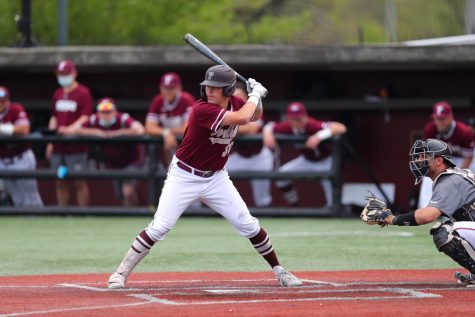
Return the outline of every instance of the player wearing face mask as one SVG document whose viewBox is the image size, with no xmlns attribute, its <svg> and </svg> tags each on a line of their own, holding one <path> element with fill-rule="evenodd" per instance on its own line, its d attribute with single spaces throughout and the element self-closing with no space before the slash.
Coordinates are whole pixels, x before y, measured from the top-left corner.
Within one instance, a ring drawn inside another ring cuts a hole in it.
<svg viewBox="0 0 475 317">
<path fill-rule="evenodd" d="M 93 103 L 91 94 L 88 88 L 80 83 L 76 80 L 77 72 L 75 64 L 69 60 L 64 60 L 59 63 L 56 68 L 56 75 L 58 83 L 60 86 L 54 93 L 52 100 L 52 114 L 48 126 L 50 130 L 54 130 L 59 134 L 68 134 L 75 128 L 79 126 L 86 121 L 93 111 Z M 57 170 L 60 166 L 64 166 L 71 170 L 83 170 L 86 168 L 88 148 L 86 144 L 69 144 L 59 143 L 57 144 L 48 144 L 46 151 L 46 156 L 49 160 L 52 168 Z M 89 191 L 85 180 L 75 180 L 76 196 L 78 205 L 83 206 L 87 206 L 89 202 Z M 68 205 L 70 201 L 69 196 L 69 190 L 67 182 L 63 180 L 56 180 L 56 186 L 57 200 L 59 205 Z"/>
</svg>

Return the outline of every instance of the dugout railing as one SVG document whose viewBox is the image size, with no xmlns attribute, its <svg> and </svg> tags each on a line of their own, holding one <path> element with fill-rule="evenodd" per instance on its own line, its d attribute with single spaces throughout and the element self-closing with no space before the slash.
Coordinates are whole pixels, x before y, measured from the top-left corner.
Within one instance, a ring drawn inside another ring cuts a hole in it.
<svg viewBox="0 0 475 317">
<path fill-rule="evenodd" d="M 167 174 L 159 169 L 158 147 L 162 144 L 162 138 L 149 136 L 104 138 L 94 137 L 47 135 L 36 133 L 24 136 L 0 136 L 0 142 L 5 144 L 12 143 L 27 143 L 33 146 L 49 143 L 78 143 L 99 144 L 110 143 L 119 145 L 125 143 L 143 143 L 146 147 L 147 158 L 143 171 L 115 170 L 99 170 L 69 171 L 65 179 L 137 179 L 146 181 L 148 188 L 148 206 L 140 207 L 106 206 L 90 206 L 86 207 L 70 206 L 19 207 L 11 206 L 0 206 L 0 215 L 85 215 L 136 216 L 153 215 L 162 188 L 158 181 L 163 181 Z M 333 192 L 333 204 L 329 206 L 311 208 L 307 207 L 280 207 L 274 206 L 249 208 L 254 216 L 341 216 L 342 176 L 341 170 L 342 164 L 343 143 L 340 137 L 335 137 L 328 141 L 333 143 L 333 161 L 331 169 L 325 172 L 293 172 L 263 171 L 257 172 L 253 171 L 229 172 L 231 179 L 235 180 L 268 179 L 272 180 L 285 179 L 301 180 L 311 182 L 320 180 L 325 178 L 331 181 Z M 56 170 L 48 168 L 38 168 L 34 170 L 0 170 L 0 179 L 16 178 L 57 179 L 58 175 Z M 282 135 L 276 135 L 279 144 L 302 143 L 307 139 L 305 137 Z M 200 208 L 189 208 L 184 215 L 217 215 L 212 210 L 206 207 Z M 261 136 L 240 136 L 236 142 L 262 142 Z"/>
</svg>

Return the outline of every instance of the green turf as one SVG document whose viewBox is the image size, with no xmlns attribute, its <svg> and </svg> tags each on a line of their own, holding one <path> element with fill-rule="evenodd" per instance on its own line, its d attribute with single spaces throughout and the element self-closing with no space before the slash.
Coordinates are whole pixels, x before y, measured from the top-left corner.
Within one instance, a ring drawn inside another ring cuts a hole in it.
<svg viewBox="0 0 475 317">
<path fill-rule="evenodd" d="M 401 269 L 413 269 L 456 268 L 457 264 L 437 251 L 428 232 L 431 226 L 413 227 L 389 227 L 381 229 L 377 226 L 369 226 L 356 219 L 331 219 L 261 218 L 261 224 L 271 236 L 275 248 L 283 265 L 294 271 L 311 270 Z M 151 219 L 138 217 L 124 218 L 97 217 L 0 217 L 1 258 L 0 275 L 110 272 L 114 270 L 137 234 L 146 226 Z M 156 272 L 163 271 L 261 271 L 268 270 L 267 264 L 252 248 L 249 241 L 241 236 L 222 218 L 205 218 L 183 217 L 165 240 L 156 244 L 149 255 L 138 267 L 136 271 Z M 402 233 L 412 236 L 390 236 Z"/>
</svg>

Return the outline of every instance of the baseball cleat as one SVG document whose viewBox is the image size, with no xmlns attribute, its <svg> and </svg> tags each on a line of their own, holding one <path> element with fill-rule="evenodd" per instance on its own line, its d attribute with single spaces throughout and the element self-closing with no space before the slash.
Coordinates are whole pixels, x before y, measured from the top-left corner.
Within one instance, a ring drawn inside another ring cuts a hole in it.
<svg viewBox="0 0 475 317">
<path fill-rule="evenodd" d="M 108 288 L 111 289 L 121 289 L 125 288 L 125 280 L 126 280 L 124 276 L 117 272 L 115 272 L 109 277 L 108 284 Z"/>
<path fill-rule="evenodd" d="M 457 281 L 457 284 L 465 286 L 469 288 L 474 288 L 475 286 L 475 274 L 469 273 L 464 274 L 460 272 L 455 272 L 454 275 Z"/>
<path fill-rule="evenodd" d="M 303 285 L 302 281 L 295 276 L 295 275 L 284 269 L 276 275 L 276 277 L 282 287 L 296 287 L 301 286 Z"/>
</svg>

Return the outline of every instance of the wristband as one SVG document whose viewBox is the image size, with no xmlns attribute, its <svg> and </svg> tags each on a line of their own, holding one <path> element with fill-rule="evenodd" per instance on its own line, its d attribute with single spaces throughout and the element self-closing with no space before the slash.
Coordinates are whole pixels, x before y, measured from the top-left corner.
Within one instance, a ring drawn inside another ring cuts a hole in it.
<svg viewBox="0 0 475 317">
<path fill-rule="evenodd" d="M 4 124 L 0 124 L 0 134 L 7 135 L 13 135 L 14 129 L 14 125 L 10 123 L 6 123 Z"/>
<path fill-rule="evenodd" d="M 413 211 L 397 216 L 395 216 L 392 220 L 392 225 L 405 226 L 418 226 L 418 225 L 415 218 L 415 211 Z"/>
<path fill-rule="evenodd" d="M 169 128 L 164 128 L 162 131 L 162 136 L 165 137 L 171 132 Z"/>
<path fill-rule="evenodd" d="M 319 131 L 315 134 L 321 141 L 325 140 L 331 137 L 332 135 L 332 131 L 328 128 L 326 128 Z"/>
</svg>

